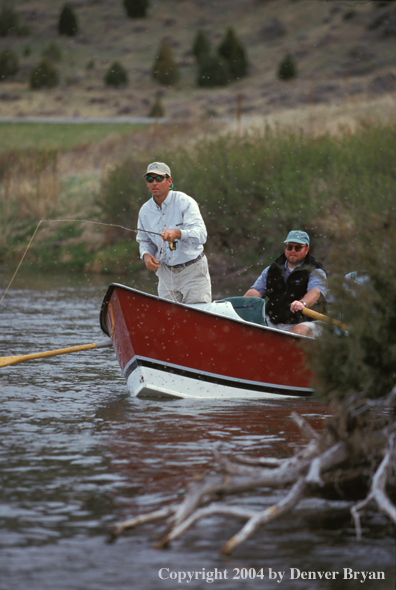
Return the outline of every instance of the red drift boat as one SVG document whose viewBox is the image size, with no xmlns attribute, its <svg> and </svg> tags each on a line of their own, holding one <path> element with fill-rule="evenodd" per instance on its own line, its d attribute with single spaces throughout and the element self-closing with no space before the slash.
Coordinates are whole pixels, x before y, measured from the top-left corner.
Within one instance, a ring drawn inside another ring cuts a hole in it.
<svg viewBox="0 0 396 590">
<path fill-rule="evenodd" d="M 298 345 L 304 337 L 269 328 L 264 325 L 262 309 L 264 304 L 262 299 L 256 298 L 236 297 L 208 304 L 186 305 L 159 298 L 119 284 L 111 284 L 103 300 L 100 317 L 102 330 L 111 337 L 117 357 L 131 394 L 141 397 L 220 398 L 256 398 L 278 399 L 287 396 L 309 396 L 312 392 L 310 382 L 312 375 L 304 366 L 304 355 Z"/>
</svg>

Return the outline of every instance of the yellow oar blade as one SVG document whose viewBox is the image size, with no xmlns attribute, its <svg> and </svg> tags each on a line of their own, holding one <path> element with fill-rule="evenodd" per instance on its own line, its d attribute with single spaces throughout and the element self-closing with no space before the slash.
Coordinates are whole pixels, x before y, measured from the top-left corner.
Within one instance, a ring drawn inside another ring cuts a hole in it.
<svg viewBox="0 0 396 590">
<path fill-rule="evenodd" d="M 303 310 L 302 308 L 302 313 L 313 318 L 314 319 L 326 322 L 347 331 L 349 330 L 347 326 L 343 323 L 337 320 L 335 320 L 323 314 L 316 312 L 315 311 L 308 308 L 304 308 Z"/>
<path fill-rule="evenodd" d="M 25 361 L 44 358 L 65 354 L 110 346 L 112 345 L 112 340 L 105 341 L 96 343 L 91 343 L 72 347 L 36 353 L 25 355 L 10 356 L 4 357 L 0 357 L 0 368 L 16 364 Z"/>
</svg>

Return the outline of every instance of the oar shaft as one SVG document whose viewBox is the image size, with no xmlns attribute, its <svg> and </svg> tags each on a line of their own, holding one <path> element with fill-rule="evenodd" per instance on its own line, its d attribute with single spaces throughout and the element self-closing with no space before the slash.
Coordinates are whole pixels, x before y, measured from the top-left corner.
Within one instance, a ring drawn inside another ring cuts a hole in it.
<svg viewBox="0 0 396 590">
<path fill-rule="evenodd" d="M 4 357 L 0 357 L 0 368 L 7 366 L 14 365 L 21 362 L 37 359 L 55 356 L 65 354 L 110 346 L 111 346 L 113 341 L 109 340 L 96 343 L 92 343 L 70 347 L 56 350 L 46 351 L 39 353 L 34 353 L 26 355 L 21 355 Z"/>
<path fill-rule="evenodd" d="M 317 320 L 323 321 L 327 323 L 329 323 L 335 326 L 348 331 L 348 327 L 343 323 L 340 321 L 331 318 L 325 315 L 315 311 L 309 308 L 304 308 L 303 310 L 302 308 L 302 313 Z"/>
</svg>

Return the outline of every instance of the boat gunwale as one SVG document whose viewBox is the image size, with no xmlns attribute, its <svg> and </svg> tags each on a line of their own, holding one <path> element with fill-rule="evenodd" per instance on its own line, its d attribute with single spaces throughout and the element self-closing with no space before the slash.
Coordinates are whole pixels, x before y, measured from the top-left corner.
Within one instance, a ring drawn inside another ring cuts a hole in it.
<svg viewBox="0 0 396 590">
<path fill-rule="evenodd" d="M 242 318 L 233 318 L 222 314 L 196 307 L 193 305 L 186 304 L 168 299 L 162 298 L 157 295 L 150 294 L 128 286 L 117 283 L 111 283 L 108 288 L 102 302 L 100 313 L 100 325 L 104 333 L 110 336 L 106 323 L 106 311 L 112 295 L 114 291 L 117 287 L 137 294 L 152 299 L 170 304 L 179 306 L 185 309 L 191 310 L 233 322 L 239 323 L 246 326 L 262 329 L 290 338 L 300 340 L 312 340 L 314 338 L 298 334 L 292 333 L 274 328 L 245 320 Z M 215 300 L 214 303 L 222 300 Z"/>
</svg>

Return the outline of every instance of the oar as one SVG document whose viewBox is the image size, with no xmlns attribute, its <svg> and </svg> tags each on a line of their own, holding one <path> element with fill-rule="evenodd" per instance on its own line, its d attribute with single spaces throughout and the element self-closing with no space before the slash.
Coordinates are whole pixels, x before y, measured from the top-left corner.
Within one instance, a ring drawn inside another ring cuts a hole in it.
<svg viewBox="0 0 396 590">
<path fill-rule="evenodd" d="M 303 308 L 305 309 L 301 309 L 302 313 L 315 319 L 329 323 L 344 330 L 348 331 L 349 329 L 345 324 L 337 320 L 331 318 L 323 314 L 317 312 L 308 308 Z"/>
<path fill-rule="evenodd" d="M 0 368 L 16 364 L 22 362 L 30 360 L 44 358 L 48 357 L 93 349 L 98 348 L 102 348 L 113 345 L 112 340 L 102 341 L 102 342 L 86 344 L 72 347 L 36 353 L 25 355 L 10 356 L 4 357 L 0 357 Z"/>
</svg>

